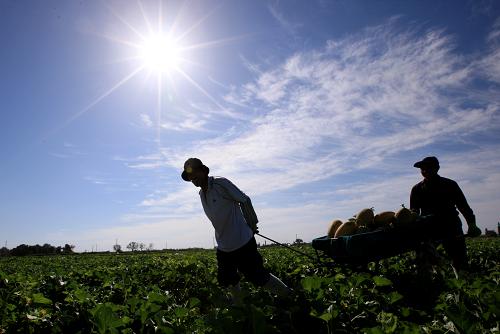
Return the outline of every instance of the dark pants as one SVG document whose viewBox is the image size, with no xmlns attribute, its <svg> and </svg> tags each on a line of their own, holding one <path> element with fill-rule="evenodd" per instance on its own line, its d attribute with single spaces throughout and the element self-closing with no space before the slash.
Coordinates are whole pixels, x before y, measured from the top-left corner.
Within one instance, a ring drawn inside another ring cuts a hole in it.
<svg viewBox="0 0 500 334">
<path fill-rule="evenodd" d="M 220 285 L 224 287 L 231 285 L 236 285 L 240 280 L 239 272 L 243 274 L 247 280 L 258 286 L 262 286 L 268 282 L 270 275 L 268 271 L 264 268 L 262 256 L 260 254 L 257 250 L 256 242 L 254 237 L 252 237 L 247 244 L 236 250 L 229 252 L 224 252 L 217 249 L 218 274 L 217 278 Z"/>
</svg>

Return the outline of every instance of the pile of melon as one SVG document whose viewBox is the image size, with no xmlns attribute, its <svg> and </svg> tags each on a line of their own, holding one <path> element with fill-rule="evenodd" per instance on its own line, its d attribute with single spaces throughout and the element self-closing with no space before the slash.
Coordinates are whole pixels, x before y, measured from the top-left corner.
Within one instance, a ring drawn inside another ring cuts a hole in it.
<svg viewBox="0 0 500 334">
<path fill-rule="evenodd" d="M 403 206 L 398 212 L 386 211 L 375 214 L 373 208 L 362 209 L 358 214 L 344 222 L 336 218 L 330 225 L 328 231 L 328 237 L 335 238 L 373 231 L 378 229 L 397 228 L 403 228 L 416 221 L 418 214 L 408 209 Z"/>
</svg>

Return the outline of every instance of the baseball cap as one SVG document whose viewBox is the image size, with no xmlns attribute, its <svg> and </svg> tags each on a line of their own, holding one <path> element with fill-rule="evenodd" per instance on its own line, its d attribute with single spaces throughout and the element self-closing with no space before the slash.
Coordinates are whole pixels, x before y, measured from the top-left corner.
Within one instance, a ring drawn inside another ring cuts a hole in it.
<svg viewBox="0 0 500 334">
<path fill-rule="evenodd" d="M 186 181 L 190 181 L 189 176 L 195 169 L 201 169 L 205 170 L 208 175 L 209 171 L 209 168 L 203 164 L 201 160 L 197 158 L 188 158 L 184 164 L 184 170 L 181 175 L 182 179 Z"/>
<path fill-rule="evenodd" d="M 423 160 L 419 161 L 414 164 L 414 167 L 418 168 L 433 167 L 439 167 L 439 162 L 437 158 L 433 156 L 428 156 L 430 157 L 425 157 Z"/>
</svg>

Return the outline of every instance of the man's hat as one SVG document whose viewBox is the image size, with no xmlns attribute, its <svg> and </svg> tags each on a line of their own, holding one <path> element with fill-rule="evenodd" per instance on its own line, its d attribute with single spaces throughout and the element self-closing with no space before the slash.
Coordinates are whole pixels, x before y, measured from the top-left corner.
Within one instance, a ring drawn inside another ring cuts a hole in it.
<svg viewBox="0 0 500 334">
<path fill-rule="evenodd" d="M 209 168 L 203 164 L 201 160 L 197 158 L 188 158 L 184 164 L 184 170 L 181 175 L 182 179 L 186 181 L 191 181 L 189 178 L 189 174 L 190 174 L 196 169 L 202 169 L 206 172 L 207 176 L 209 172 Z"/>
<path fill-rule="evenodd" d="M 433 156 L 429 156 L 431 157 L 426 157 L 422 160 L 415 163 L 414 166 L 414 167 L 419 168 L 432 167 L 439 168 L 439 162 L 437 158 Z"/>
</svg>

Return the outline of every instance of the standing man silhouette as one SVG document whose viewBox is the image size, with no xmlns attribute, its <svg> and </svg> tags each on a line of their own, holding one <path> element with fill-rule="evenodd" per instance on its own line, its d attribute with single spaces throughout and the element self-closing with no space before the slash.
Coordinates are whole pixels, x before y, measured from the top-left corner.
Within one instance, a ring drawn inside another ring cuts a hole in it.
<svg viewBox="0 0 500 334">
<path fill-rule="evenodd" d="M 481 235 L 481 230 L 477 227 L 475 216 L 466 199 L 462 191 L 456 182 L 447 178 L 441 177 L 438 173 L 440 167 L 438 158 L 431 156 L 415 163 L 414 167 L 419 168 L 424 179 L 412 188 L 410 196 L 410 209 L 421 215 L 435 215 L 437 224 L 433 227 L 436 231 L 436 236 L 441 239 L 446 252 L 451 259 L 455 270 L 457 272 L 464 268 L 467 263 L 466 245 L 461 222 L 458 211 L 463 215 L 468 226 L 468 231 L 467 235 L 473 237 Z"/>
</svg>

